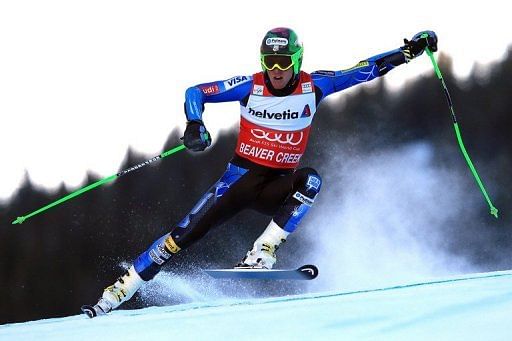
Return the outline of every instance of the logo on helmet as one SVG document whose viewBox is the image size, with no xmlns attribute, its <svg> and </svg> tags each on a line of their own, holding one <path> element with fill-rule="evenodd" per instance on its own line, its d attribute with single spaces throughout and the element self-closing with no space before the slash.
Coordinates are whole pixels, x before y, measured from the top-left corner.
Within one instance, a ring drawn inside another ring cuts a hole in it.
<svg viewBox="0 0 512 341">
<path fill-rule="evenodd" d="M 272 38 L 267 38 L 265 43 L 266 43 L 267 46 L 284 46 L 288 45 L 288 39 L 284 38 L 276 37 Z"/>
</svg>

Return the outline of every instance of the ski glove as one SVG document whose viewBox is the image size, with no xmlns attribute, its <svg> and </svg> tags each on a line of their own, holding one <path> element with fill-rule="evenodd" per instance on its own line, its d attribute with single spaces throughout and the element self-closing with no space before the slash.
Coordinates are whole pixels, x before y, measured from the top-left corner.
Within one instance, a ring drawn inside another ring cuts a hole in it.
<svg viewBox="0 0 512 341">
<path fill-rule="evenodd" d="M 211 138 L 209 133 L 206 129 L 202 121 L 188 121 L 186 129 L 183 138 L 185 147 L 193 151 L 204 151 L 207 147 L 211 145 Z"/>
<path fill-rule="evenodd" d="M 437 35 L 432 31 L 422 31 L 413 36 L 411 40 L 404 39 L 404 43 L 405 45 L 401 47 L 407 62 L 423 53 L 427 46 L 432 52 L 437 52 Z M 421 36 L 426 35 L 425 38 Z"/>
</svg>

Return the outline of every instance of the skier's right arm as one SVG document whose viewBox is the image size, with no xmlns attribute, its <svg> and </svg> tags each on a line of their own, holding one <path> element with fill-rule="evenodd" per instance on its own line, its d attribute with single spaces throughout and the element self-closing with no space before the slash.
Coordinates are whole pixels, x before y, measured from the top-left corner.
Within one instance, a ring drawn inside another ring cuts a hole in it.
<svg viewBox="0 0 512 341">
<path fill-rule="evenodd" d="M 185 99 L 184 108 L 187 121 L 187 126 L 183 138 L 185 146 L 189 149 L 195 151 L 202 151 L 208 147 L 211 143 L 211 138 L 203 123 L 202 118 L 205 103 L 214 103 L 236 101 L 240 101 L 249 94 L 252 87 L 252 76 L 237 76 L 226 80 L 200 84 L 188 88 L 185 94 Z"/>
</svg>

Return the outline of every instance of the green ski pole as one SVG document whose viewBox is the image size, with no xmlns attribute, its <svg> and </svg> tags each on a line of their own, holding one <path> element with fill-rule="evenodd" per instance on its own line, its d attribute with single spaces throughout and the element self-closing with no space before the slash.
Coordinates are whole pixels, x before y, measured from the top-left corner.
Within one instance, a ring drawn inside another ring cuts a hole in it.
<svg viewBox="0 0 512 341">
<path fill-rule="evenodd" d="M 455 132 L 459 146 L 464 157 L 483 195 L 489 206 L 490 210 L 490 214 L 497 218 L 498 218 L 498 209 L 493 205 L 475 168 L 467 152 L 463 142 L 460 130 L 458 125 L 450 95 L 440 70 L 432 52 L 427 46 L 426 51 L 431 60 L 435 70 L 436 75 L 441 82 L 451 113 Z M 429 35 L 425 34 L 420 37 L 425 38 Z"/>
<path fill-rule="evenodd" d="M 185 145 L 181 144 L 161 154 L 141 163 L 119 172 L 111 176 L 105 178 L 94 183 L 77 190 L 72 193 L 53 202 L 27 215 L 18 217 L 12 224 L 22 224 L 25 220 L 62 203 L 95 188 L 112 181 L 132 171 L 136 170 L 149 164 L 160 159 L 161 159 L 185 149 Z"/>
</svg>

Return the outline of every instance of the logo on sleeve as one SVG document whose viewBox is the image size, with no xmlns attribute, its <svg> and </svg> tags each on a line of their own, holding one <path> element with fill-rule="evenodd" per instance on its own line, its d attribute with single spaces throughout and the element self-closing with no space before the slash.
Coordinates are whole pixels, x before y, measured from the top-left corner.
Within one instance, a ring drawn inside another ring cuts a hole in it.
<svg viewBox="0 0 512 341">
<path fill-rule="evenodd" d="M 249 78 L 245 76 L 238 76 L 234 77 L 225 81 L 224 82 L 224 86 L 226 90 L 230 89 L 238 84 L 242 83 L 249 80 Z"/>
<path fill-rule="evenodd" d="M 335 72 L 334 71 L 324 70 L 320 70 L 313 72 L 313 74 L 317 74 L 322 75 L 333 77 L 335 76 Z"/>
<path fill-rule="evenodd" d="M 206 84 L 199 86 L 203 93 L 207 96 L 213 95 L 219 93 L 220 90 L 217 84 L 213 83 L 208 83 L 210 84 Z"/>
<path fill-rule="evenodd" d="M 344 72 L 352 71 L 353 70 L 364 67 L 369 66 L 369 62 L 367 61 L 361 61 L 354 66 L 348 69 L 342 70 Z"/>
</svg>

